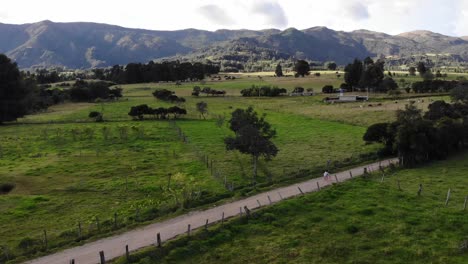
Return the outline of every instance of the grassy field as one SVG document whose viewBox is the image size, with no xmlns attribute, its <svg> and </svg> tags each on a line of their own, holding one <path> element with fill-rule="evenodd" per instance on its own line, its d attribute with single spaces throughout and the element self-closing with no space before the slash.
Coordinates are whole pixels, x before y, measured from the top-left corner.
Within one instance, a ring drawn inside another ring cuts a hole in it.
<svg viewBox="0 0 468 264">
<path fill-rule="evenodd" d="M 324 94 L 309 97 L 245 98 L 239 96 L 239 91 L 252 85 L 270 84 L 290 88 L 297 86 L 318 89 L 331 82 L 342 82 L 333 74 L 323 73 L 321 77 L 291 78 L 258 77 L 239 75 L 235 81 L 208 81 L 204 84 L 188 83 L 177 85 L 171 83 L 122 85 L 124 97 L 117 102 L 94 103 L 68 103 L 52 107 L 46 112 L 24 117 L 13 123 L 0 127 L 0 184 L 13 183 L 16 187 L 8 195 L 0 195 L 0 237 L 4 238 L 0 244 L 9 248 L 11 255 L 30 255 L 43 250 L 42 231 L 47 230 L 50 248 L 58 248 L 93 237 L 100 236 L 146 221 L 179 213 L 183 210 L 223 199 L 251 193 L 251 164 L 248 156 L 226 150 L 222 139 L 231 133 L 226 123 L 232 110 L 253 106 L 256 111 L 267 114 L 267 119 L 278 132 L 274 141 L 280 150 L 278 156 L 270 162 L 261 162 L 259 168 L 259 182 L 261 188 L 318 176 L 330 159 L 333 170 L 374 159 L 378 145 L 366 145 L 361 138 L 369 124 L 393 120 L 395 111 L 404 107 L 405 101 L 396 102 L 379 96 L 373 102 L 332 105 L 323 103 Z M 157 88 L 171 89 L 188 100 L 183 105 L 189 114 L 176 122 L 148 120 L 134 122 L 127 114 L 131 106 L 146 104 L 155 107 L 173 105 L 153 99 L 151 92 Z M 194 85 L 228 91 L 226 97 L 190 97 Z M 198 101 L 207 101 L 209 113 L 206 120 L 202 119 L 194 109 Z M 104 112 L 105 123 L 95 123 L 87 117 L 90 111 Z M 424 98 L 417 106 L 425 109 L 430 99 Z M 212 167 L 206 167 L 205 156 L 214 163 Z M 179 129 L 188 138 L 187 143 L 181 140 Z M 232 192 L 225 187 L 224 182 L 236 189 Z M 81 223 L 81 235 L 77 230 Z M 114 223 L 115 212 L 118 220 Z"/>
<path fill-rule="evenodd" d="M 292 199 L 256 212 L 251 220 L 235 219 L 223 227 L 215 226 L 207 231 L 200 231 L 190 238 L 184 237 L 168 243 L 160 251 L 153 248 L 134 254 L 132 263 L 148 264 L 153 263 L 466 263 L 468 256 L 468 225 L 467 210 L 463 211 L 464 200 L 468 193 L 468 178 L 466 177 L 468 153 L 464 153 L 445 161 L 435 162 L 424 168 L 407 169 L 388 172 L 383 182 L 380 174 L 372 175 L 370 179 L 357 179 L 325 189 L 319 192 Z M 451 193 L 449 204 L 445 207 L 446 195 L 450 187 Z M 420 184 L 424 185 L 421 196 L 416 195 Z M 399 180 L 401 191 L 397 188 Z M 116 263 L 126 263 L 121 260 Z"/>
</svg>

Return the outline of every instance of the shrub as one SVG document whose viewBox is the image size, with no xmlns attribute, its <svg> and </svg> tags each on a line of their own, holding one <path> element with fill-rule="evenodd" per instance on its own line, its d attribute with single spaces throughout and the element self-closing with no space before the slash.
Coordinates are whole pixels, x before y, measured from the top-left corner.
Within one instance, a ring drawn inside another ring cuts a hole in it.
<svg viewBox="0 0 468 264">
<path fill-rule="evenodd" d="M 103 121 L 103 117 L 102 113 L 95 111 L 93 111 L 89 113 L 88 117 L 91 118 L 95 119 L 96 122 L 101 122 Z"/>
<path fill-rule="evenodd" d="M 331 85 L 325 85 L 322 89 L 322 93 L 327 93 L 325 94 L 333 93 L 334 91 L 334 87 Z"/>
<path fill-rule="evenodd" d="M 14 183 L 1 183 L 0 186 L 0 194 L 7 194 L 13 190 L 16 186 Z"/>
</svg>

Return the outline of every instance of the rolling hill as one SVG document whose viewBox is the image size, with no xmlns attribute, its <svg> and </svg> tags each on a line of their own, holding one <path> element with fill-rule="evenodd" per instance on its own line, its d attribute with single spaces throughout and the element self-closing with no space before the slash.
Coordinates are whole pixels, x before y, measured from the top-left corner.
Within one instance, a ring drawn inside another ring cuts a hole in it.
<svg viewBox="0 0 468 264">
<path fill-rule="evenodd" d="M 56 23 L 49 21 L 42 21 L 37 23 L 18 25 L 0 24 L 0 53 L 4 53 L 15 60 L 21 68 L 57 66 L 77 68 L 103 67 L 132 62 L 142 62 L 169 57 L 176 58 L 186 58 L 195 60 L 210 59 L 214 60 L 231 59 L 235 61 L 242 61 L 253 59 L 303 58 L 318 61 L 335 61 L 340 64 L 345 64 L 355 58 L 387 56 L 409 56 L 418 54 L 450 54 L 468 62 L 468 37 L 450 37 L 428 31 L 414 31 L 394 36 L 383 33 L 361 30 L 350 32 L 336 31 L 323 27 L 315 27 L 303 30 L 290 28 L 283 31 L 272 29 L 258 31 L 248 30 L 218 30 L 214 32 L 194 29 L 171 31 L 159 31 L 125 28 L 112 25 L 92 23 Z"/>
</svg>

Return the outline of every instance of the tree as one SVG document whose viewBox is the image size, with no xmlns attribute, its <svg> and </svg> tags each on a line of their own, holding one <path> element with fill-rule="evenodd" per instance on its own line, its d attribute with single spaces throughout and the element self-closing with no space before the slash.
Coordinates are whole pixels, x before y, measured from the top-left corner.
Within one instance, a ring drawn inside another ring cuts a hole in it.
<svg viewBox="0 0 468 264">
<path fill-rule="evenodd" d="M 460 117 L 457 113 L 452 105 L 447 103 L 443 100 L 439 100 L 432 103 L 428 106 L 428 111 L 424 114 L 424 118 L 431 120 L 438 120 L 444 118 L 442 117 L 456 118 Z"/>
<path fill-rule="evenodd" d="M 371 60 L 366 63 L 365 62 L 365 66 L 359 81 L 359 85 L 364 88 L 367 87 L 377 88 L 380 84 L 382 81 L 384 77 L 384 62 L 382 61 L 378 61 L 375 63 L 370 59 Z"/>
<path fill-rule="evenodd" d="M 322 93 L 325 93 L 329 94 L 334 92 L 334 87 L 331 85 L 325 85 L 322 89 Z"/>
<path fill-rule="evenodd" d="M 310 66 L 309 63 L 304 60 L 298 60 L 295 65 L 294 71 L 296 72 L 298 76 L 300 76 L 304 77 L 305 75 L 309 75 L 310 70 Z"/>
<path fill-rule="evenodd" d="M 198 97 L 201 91 L 201 88 L 199 86 L 195 86 L 193 87 L 192 96 L 196 96 Z"/>
<path fill-rule="evenodd" d="M 169 108 L 167 110 L 168 115 L 169 114 L 173 114 L 174 118 L 175 119 L 176 119 L 180 116 L 182 115 L 186 115 L 187 113 L 188 112 L 185 109 L 177 107 L 179 106 L 174 106 Z"/>
<path fill-rule="evenodd" d="M 408 72 L 409 70 L 409 75 L 411 76 L 415 76 L 416 70 L 416 68 L 414 67 L 409 67 Z"/>
<path fill-rule="evenodd" d="M 329 71 L 330 70 L 335 71 L 337 68 L 337 64 L 333 62 L 332 63 L 328 63 L 327 67 Z"/>
<path fill-rule="evenodd" d="M 374 64 L 374 62 L 372 58 L 368 57 L 367 56 L 364 60 L 364 66 L 368 66 Z"/>
<path fill-rule="evenodd" d="M 367 130 L 363 137 L 366 142 L 376 142 L 383 143 L 385 147 L 380 153 L 385 155 L 392 154 L 392 150 L 395 139 L 394 124 L 384 123 L 378 123 L 370 126 Z"/>
<path fill-rule="evenodd" d="M 208 112 L 208 106 L 206 102 L 201 101 L 196 103 L 196 108 L 198 112 L 202 115 L 203 119 L 206 119 L 204 115 L 205 114 Z"/>
<path fill-rule="evenodd" d="M 417 70 L 420 75 L 421 76 L 425 76 L 423 75 L 427 72 L 427 68 L 426 68 L 424 63 L 423 62 L 419 62 L 417 66 Z"/>
<path fill-rule="evenodd" d="M 421 78 L 422 76 L 425 81 L 430 81 L 434 79 L 434 75 L 431 70 L 425 70 L 427 71 L 423 74 L 422 74 Z"/>
<path fill-rule="evenodd" d="M 269 160 L 277 155 L 278 150 L 274 143 L 270 140 L 276 135 L 276 132 L 269 123 L 265 121 L 265 114 L 259 118 L 257 114 L 251 106 L 247 109 L 237 109 L 233 112 L 230 121 L 229 119 L 230 128 L 235 134 L 235 136 L 228 137 L 224 139 L 227 151 L 237 150 L 242 153 L 251 155 L 253 167 L 253 185 L 256 185 L 258 159 L 262 156 L 267 160 Z"/>
<path fill-rule="evenodd" d="M 130 112 L 127 114 L 133 117 L 134 119 L 138 118 L 139 120 L 143 120 L 145 114 L 150 114 L 152 111 L 150 107 L 147 106 L 149 105 L 144 104 L 142 105 L 140 105 L 132 107 L 131 108 Z"/>
<path fill-rule="evenodd" d="M 450 94 L 451 98 L 454 102 L 460 102 L 466 104 L 468 104 L 468 83 L 462 83 L 458 85 L 453 89 L 452 89 Z"/>
<path fill-rule="evenodd" d="M 390 91 L 395 90 L 398 88 L 398 84 L 395 82 L 393 78 L 389 77 L 385 77 L 381 82 L 378 87 L 377 91 L 383 92 L 387 92 Z"/>
<path fill-rule="evenodd" d="M 89 113 L 88 117 L 94 119 L 95 119 L 96 122 L 100 122 L 104 121 L 103 118 L 103 117 L 102 113 L 95 111 L 93 111 Z"/>
<path fill-rule="evenodd" d="M 16 63 L 13 63 L 6 55 L 0 54 L 0 123 L 7 121 L 13 121 L 20 117 L 24 116 L 31 109 L 32 101 L 34 94 L 35 85 L 30 82 L 24 82 Z"/>
<path fill-rule="evenodd" d="M 281 64 L 279 64 L 276 66 L 275 73 L 277 77 L 282 77 L 283 75 L 283 73 Z"/>
<path fill-rule="evenodd" d="M 348 64 L 345 68 L 345 74 L 344 78 L 347 85 L 353 87 L 359 84 L 359 82 L 363 72 L 363 65 L 361 61 L 357 59 L 356 58 L 352 64 Z"/>
</svg>

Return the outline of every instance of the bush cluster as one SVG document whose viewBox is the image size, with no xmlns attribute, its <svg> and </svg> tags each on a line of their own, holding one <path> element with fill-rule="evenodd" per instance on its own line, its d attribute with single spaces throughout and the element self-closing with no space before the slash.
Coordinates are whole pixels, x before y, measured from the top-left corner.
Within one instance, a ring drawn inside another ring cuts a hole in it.
<svg viewBox="0 0 468 264">
<path fill-rule="evenodd" d="M 262 96 L 271 97 L 275 97 L 287 94 L 287 90 L 283 88 L 279 88 L 275 86 L 258 86 L 252 85 L 252 87 L 250 88 L 241 90 L 241 95 L 245 97 Z"/>
<path fill-rule="evenodd" d="M 145 116 L 145 115 L 149 115 L 153 117 L 153 119 L 167 119 L 172 115 L 174 119 L 176 119 L 182 115 L 186 115 L 187 113 L 188 112 L 184 109 L 177 106 L 166 108 L 161 107 L 157 108 L 152 108 L 145 104 L 141 105 L 131 107 L 130 112 L 127 114 L 131 116 L 136 120 L 143 120 Z"/>
</svg>

